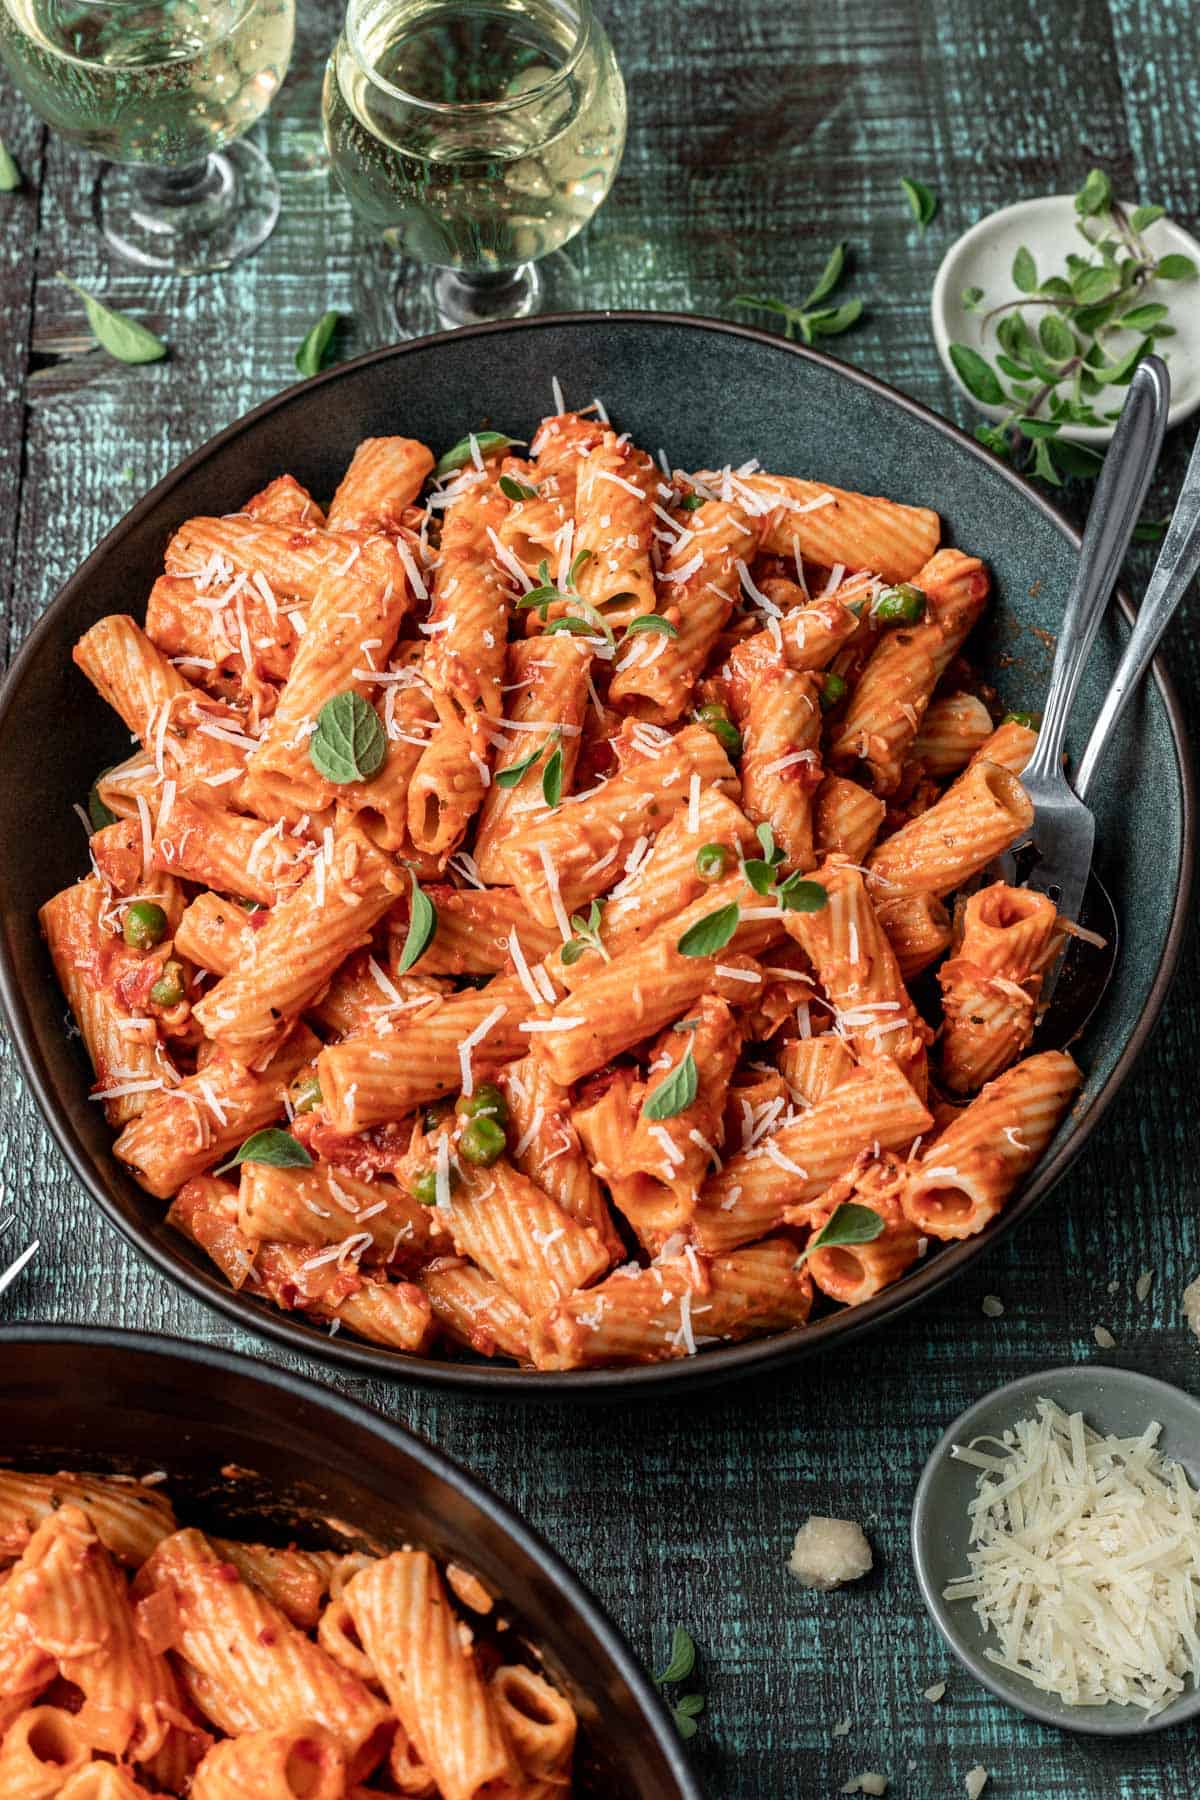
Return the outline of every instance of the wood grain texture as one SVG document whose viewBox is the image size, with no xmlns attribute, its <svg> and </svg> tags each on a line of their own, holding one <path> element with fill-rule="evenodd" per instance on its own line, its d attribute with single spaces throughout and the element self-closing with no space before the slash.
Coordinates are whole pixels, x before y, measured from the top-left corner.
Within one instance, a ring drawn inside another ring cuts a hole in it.
<svg viewBox="0 0 1200 1800">
<path fill-rule="evenodd" d="M 863 1768 L 885 1771 L 895 1796 L 961 1795 L 966 1769 L 983 1762 L 998 1800 L 1133 1800 L 1200 1792 L 1200 1739 L 1185 1730 L 1113 1745 L 1042 1729 L 1002 1707 L 950 1664 L 922 1610 L 907 1554 L 907 1515 L 922 1460 L 951 1417 L 996 1382 L 1060 1362 L 1094 1358 L 1148 1370 L 1200 1393 L 1200 1345 L 1184 1330 L 1178 1295 L 1200 1268 L 1191 1156 L 1200 1025 L 1200 967 L 1193 944 L 1154 1044 L 1083 1158 L 1036 1219 L 951 1290 L 877 1337 L 796 1373 L 667 1405 L 587 1409 L 492 1405 L 321 1375 L 429 1436 L 510 1499 L 584 1575 L 650 1663 L 662 1658 L 672 1624 L 685 1623 L 700 1642 L 708 1714 L 692 1750 L 711 1794 L 732 1800 L 826 1796 Z M 894 0 L 800 14 L 791 0 L 735 8 L 724 0 L 610 0 L 605 10 L 629 82 L 632 135 L 612 200 L 572 253 L 593 303 L 731 315 L 732 296 L 749 289 L 799 298 L 836 240 L 846 238 L 866 320 L 834 350 L 969 426 L 934 353 L 926 311 L 934 270 L 949 240 L 986 211 L 1020 197 L 1075 187 L 1093 161 L 1106 165 L 1120 191 L 1163 202 L 1194 227 L 1200 207 L 1194 7 L 1186 0 L 1056 0 L 999 9 L 985 0 Z M 337 345 L 344 356 L 386 339 L 390 269 L 366 253 L 325 171 L 317 122 L 319 78 L 337 7 L 305 4 L 289 83 L 261 133 L 284 183 L 284 216 L 262 254 L 225 277 L 162 281 L 111 265 L 90 230 L 90 167 L 47 135 L 3 86 L 0 129 L 27 177 L 17 197 L 0 197 L 0 591 L 9 646 L 19 643 L 61 582 L 139 494 L 198 443 L 295 378 L 292 355 L 309 324 L 328 305 L 349 316 Z M 35 1268 L 2 1304 L 7 1316 L 126 1324 L 236 1348 L 297 1368 L 300 1361 L 236 1333 L 151 1272 L 93 1210 L 64 1170 L 5 1047 L 0 1062 L 3 1193 L 44 1246 Z M 855 1590 L 819 1598 L 798 1590 L 783 1569 L 792 1533 L 811 1511 L 862 1518 L 876 1547 L 877 1571 Z M 51 277 L 58 267 L 144 318 L 172 344 L 168 362 L 137 370 L 69 350 L 81 330 L 77 302 Z M 1200 633 L 1193 609 L 1172 631 L 1167 658 L 1192 713 L 1200 697 Z M 935 185 L 942 209 L 924 236 L 911 223 L 899 175 Z M 1156 490 L 1164 502 L 1182 473 L 1193 430 L 1170 438 Z M 1091 1336 L 1097 1322 L 1113 1330 L 1118 1348 L 1102 1355 Z M 1142 1268 L 1156 1277 L 1144 1304 L 1132 1292 Z M 1004 1299 L 1002 1319 L 982 1315 L 984 1293 Z M 920 1690 L 943 1678 L 948 1693 L 933 1707 Z"/>
</svg>

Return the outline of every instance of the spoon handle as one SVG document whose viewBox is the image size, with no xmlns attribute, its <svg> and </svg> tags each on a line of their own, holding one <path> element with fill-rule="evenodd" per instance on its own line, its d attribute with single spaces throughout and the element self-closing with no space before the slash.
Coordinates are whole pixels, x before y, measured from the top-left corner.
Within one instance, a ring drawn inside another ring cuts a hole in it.
<svg viewBox="0 0 1200 1800">
<path fill-rule="evenodd" d="M 1079 799 L 1086 800 L 1100 759 L 1125 708 L 1148 669 L 1162 637 L 1200 565 L 1200 437 L 1194 447 L 1173 516 L 1135 622 L 1072 782 Z"/>
<path fill-rule="evenodd" d="M 1111 594 L 1159 454 L 1169 406 L 1170 382 L 1164 363 L 1152 354 L 1137 365 L 1097 484 L 1072 585 L 1064 610 L 1042 723 L 1035 749 L 1024 772 L 1025 784 L 1060 784 L 1065 735 L 1072 703 L 1090 649 Z"/>
</svg>

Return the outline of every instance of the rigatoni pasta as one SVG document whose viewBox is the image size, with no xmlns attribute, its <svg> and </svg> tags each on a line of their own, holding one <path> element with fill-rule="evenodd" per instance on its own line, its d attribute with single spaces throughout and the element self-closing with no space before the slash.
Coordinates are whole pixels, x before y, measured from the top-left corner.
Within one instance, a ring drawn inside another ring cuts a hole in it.
<svg viewBox="0 0 1200 1800">
<path fill-rule="evenodd" d="M 991 588 L 980 557 L 943 543 L 934 511 L 757 467 L 673 471 L 592 409 L 544 419 L 527 452 L 504 435 L 469 435 L 444 458 L 404 435 L 365 439 L 327 506 L 279 473 L 235 514 L 179 522 L 145 615 L 100 620 L 75 656 L 141 746 L 92 795 L 91 869 L 43 908 L 43 925 L 125 1164 L 192 1246 L 242 1294 L 409 1355 L 439 1347 L 553 1370 L 690 1355 L 712 1342 L 803 1326 L 815 1301 L 854 1304 L 904 1275 L 918 1240 L 975 1230 L 1002 1202 L 1029 1160 L 983 1166 L 973 1118 L 1044 1145 L 1070 1097 L 1064 1067 L 1043 1087 L 1026 1137 L 1041 986 L 1063 938 L 1049 902 L 969 886 L 1031 819 L 1019 776 L 1037 736 L 1028 714 L 1001 717 L 961 654 Z M 492 1779 L 555 1783 L 553 1745 L 529 1742 Z M 847 1204 L 878 1217 L 879 1231 L 853 1247 L 817 1241 Z M 940 1124 L 971 1198 L 952 1202 L 927 1160 Z M 214 1762 L 210 1785 L 280 1754 L 275 1738 Z M 405 1727 L 420 1781 L 437 1747 Z M 354 1649 L 332 1617 L 329 1641 Z"/>
</svg>

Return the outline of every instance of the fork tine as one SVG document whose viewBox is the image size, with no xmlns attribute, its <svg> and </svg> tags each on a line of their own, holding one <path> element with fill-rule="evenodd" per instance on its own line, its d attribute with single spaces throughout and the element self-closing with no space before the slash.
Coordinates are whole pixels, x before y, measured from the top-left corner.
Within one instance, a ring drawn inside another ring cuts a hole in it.
<svg viewBox="0 0 1200 1800">
<path fill-rule="evenodd" d="M 40 1248 L 40 1240 L 34 1239 L 30 1244 L 4 1272 L 0 1274 L 0 1295 L 2 1295 L 15 1280 L 28 1263 L 30 1263 Z"/>
</svg>

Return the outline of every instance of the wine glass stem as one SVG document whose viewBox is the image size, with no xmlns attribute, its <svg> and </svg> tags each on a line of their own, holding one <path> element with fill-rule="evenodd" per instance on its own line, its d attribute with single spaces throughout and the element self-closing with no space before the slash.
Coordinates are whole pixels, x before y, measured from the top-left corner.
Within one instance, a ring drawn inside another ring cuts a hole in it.
<svg viewBox="0 0 1200 1800">
<path fill-rule="evenodd" d="M 441 322 L 447 329 L 494 320 L 521 317 L 536 309 L 541 284 L 535 265 L 528 263 L 510 269 L 492 272 L 469 273 L 449 268 L 437 269 L 432 280 L 433 294 Z"/>
<path fill-rule="evenodd" d="M 212 158 L 207 156 L 198 162 L 175 168 L 144 166 L 138 173 L 138 186 L 146 203 L 156 210 L 187 207 L 215 197 L 221 186 L 220 174 Z"/>
</svg>

